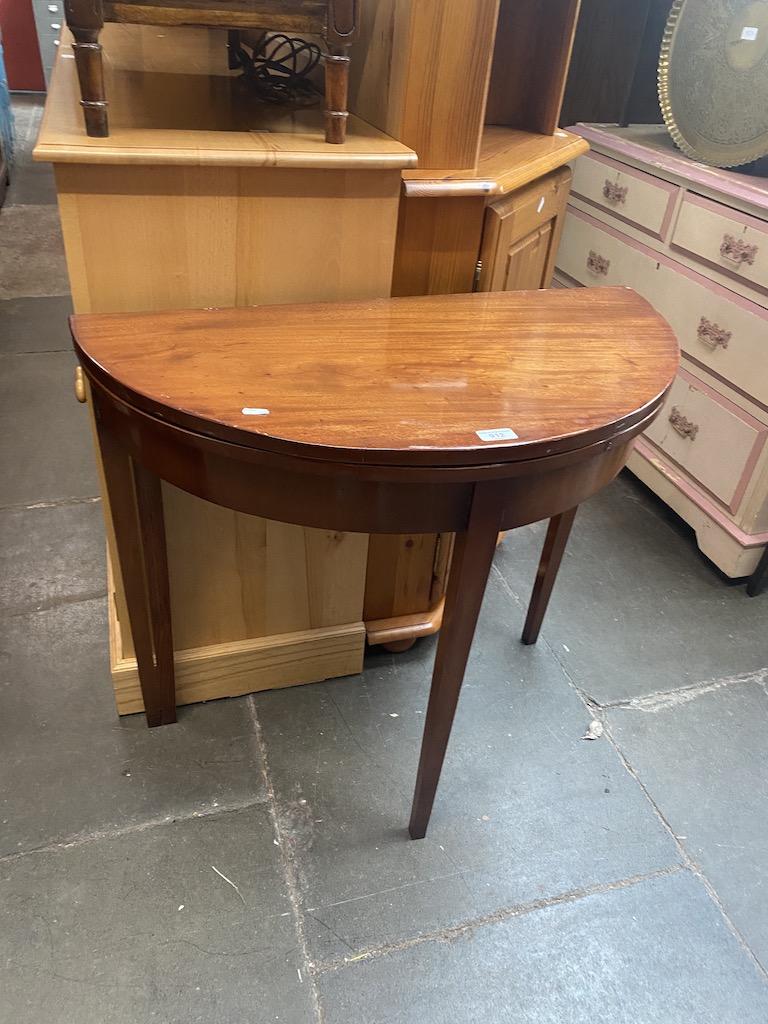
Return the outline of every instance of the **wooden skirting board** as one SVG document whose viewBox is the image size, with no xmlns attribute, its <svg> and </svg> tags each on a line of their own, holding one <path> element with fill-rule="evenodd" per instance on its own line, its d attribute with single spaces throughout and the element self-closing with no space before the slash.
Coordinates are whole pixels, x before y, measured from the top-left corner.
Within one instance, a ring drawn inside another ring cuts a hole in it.
<svg viewBox="0 0 768 1024">
<path fill-rule="evenodd" d="M 360 672 L 362 668 L 366 632 L 362 622 L 256 638 L 175 652 L 177 704 L 187 704 L 319 681 Z M 135 657 L 123 657 L 121 634 L 114 603 L 109 601 L 111 668 L 118 714 L 124 715 L 142 712 L 144 708 Z"/>
</svg>

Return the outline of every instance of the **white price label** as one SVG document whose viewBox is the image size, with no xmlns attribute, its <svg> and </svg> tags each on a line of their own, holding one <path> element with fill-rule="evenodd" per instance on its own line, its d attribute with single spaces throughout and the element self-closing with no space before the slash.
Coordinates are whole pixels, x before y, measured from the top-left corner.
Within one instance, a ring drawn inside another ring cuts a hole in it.
<svg viewBox="0 0 768 1024">
<path fill-rule="evenodd" d="M 490 442 L 518 439 L 518 435 L 510 429 L 506 428 L 499 428 L 490 430 L 480 430 L 476 431 L 477 436 L 483 441 Z"/>
<path fill-rule="evenodd" d="M 756 40 L 758 35 L 758 27 L 744 27 L 741 34 L 740 38 L 741 40 L 752 41 Z"/>
</svg>

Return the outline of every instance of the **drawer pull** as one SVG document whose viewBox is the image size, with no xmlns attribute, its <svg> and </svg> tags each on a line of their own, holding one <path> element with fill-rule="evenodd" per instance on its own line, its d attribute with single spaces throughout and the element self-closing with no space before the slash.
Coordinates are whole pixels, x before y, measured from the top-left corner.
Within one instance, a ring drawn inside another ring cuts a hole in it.
<svg viewBox="0 0 768 1024">
<path fill-rule="evenodd" d="M 669 421 L 673 428 L 682 436 L 691 440 L 695 439 L 698 433 L 699 427 L 683 416 L 678 407 L 673 407 L 669 416 Z"/>
<path fill-rule="evenodd" d="M 720 346 L 727 349 L 732 336 L 732 332 L 726 330 L 719 325 L 708 320 L 706 317 L 702 316 L 697 329 L 697 334 L 700 341 L 712 349 Z"/>
<path fill-rule="evenodd" d="M 596 274 L 607 275 L 610 267 L 610 260 L 600 255 L 593 250 L 590 250 L 587 259 L 587 268 Z"/>
<path fill-rule="evenodd" d="M 726 259 L 738 265 L 745 263 L 752 266 L 758 251 L 758 246 L 747 243 L 726 233 L 719 250 L 721 255 Z"/>
<path fill-rule="evenodd" d="M 604 198 L 608 201 L 616 204 L 625 203 L 628 191 L 628 186 L 622 186 L 617 182 L 606 179 L 602 191 Z"/>
</svg>

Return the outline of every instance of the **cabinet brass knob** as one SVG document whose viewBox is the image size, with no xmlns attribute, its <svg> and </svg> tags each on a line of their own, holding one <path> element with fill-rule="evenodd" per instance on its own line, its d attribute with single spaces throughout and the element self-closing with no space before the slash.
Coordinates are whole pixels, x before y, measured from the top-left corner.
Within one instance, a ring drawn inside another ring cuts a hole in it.
<svg viewBox="0 0 768 1024">
<path fill-rule="evenodd" d="M 87 396 L 85 382 L 82 367 L 78 366 L 75 371 L 75 395 L 78 402 L 83 403 L 87 402 Z"/>
</svg>

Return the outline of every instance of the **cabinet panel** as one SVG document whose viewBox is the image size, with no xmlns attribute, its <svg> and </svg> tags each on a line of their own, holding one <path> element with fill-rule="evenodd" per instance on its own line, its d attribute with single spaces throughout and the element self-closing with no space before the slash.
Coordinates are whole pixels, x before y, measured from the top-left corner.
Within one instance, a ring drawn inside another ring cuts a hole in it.
<svg viewBox="0 0 768 1024">
<path fill-rule="evenodd" d="M 557 260 L 558 269 L 581 285 L 593 287 L 623 285 L 633 287 L 649 300 L 656 289 L 659 270 L 657 260 L 635 247 L 627 240 L 604 228 L 591 218 L 575 210 L 570 210 L 566 220 Z"/>
<path fill-rule="evenodd" d="M 702 385 L 688 373 L 681 370 L 660 414 L 644 435 L 687 472 L 734 514 L 737 509 L 768 432 L 768 428 Z"/>
<path fill-rule="evenodd" d="M 756 368 L 768 366 L 768 311 L 722 288 L 691 272 L 680 273 L 662 262 L 658 279 L 658 286 L 646 296 L 668 321 L 675 331 L 682 350 L 694 360 L 747 395 L 768 407 L 768 372 L 756 372 Z"/>
<path fill-rule="evenodd" d="M 768 374 L 754 371 L 768 363 L 768 311 L 761 307 L 650 250 L 645 250 L 632 240 L 620 238 L 583 214 L 573 210 L 568 214 L 558 260 L 559 270 L 583 285 L 627 285 L 638 291 L 667 319 L 675 331 L 682 350 L 694 360 L 760 403 L 768 406 Z M 596 256 L 589 268 L 590 252 Z"/>
<path fill-rule="evenodd" d="M 768 292 L 768 227 L 753 217 L 725 207 L 689 192 L 684 199 L 672 239 L 672 245 L 685 251 L 726 273 Z"/>
<path fill-rule="evenodd" d="M 574 171 L 572 191 L 597 206 L 612 213 L 656 237 L 661 237 L 669 221 L 676 196 L 679 191 L 677 187 L 598 155 L 591 155 L 577 161 Z"/>
<path fill-rule="evenodd" d="M 571 175 L 569 168 L 562 168 L 527 187 L 519 190 L 488 206 L 486 211 L 481 254 L 481 271 L 478 287 L 481 291 L 532 289 L 549 287 L 552 271 L 569 192 Z"/>
</svg>

